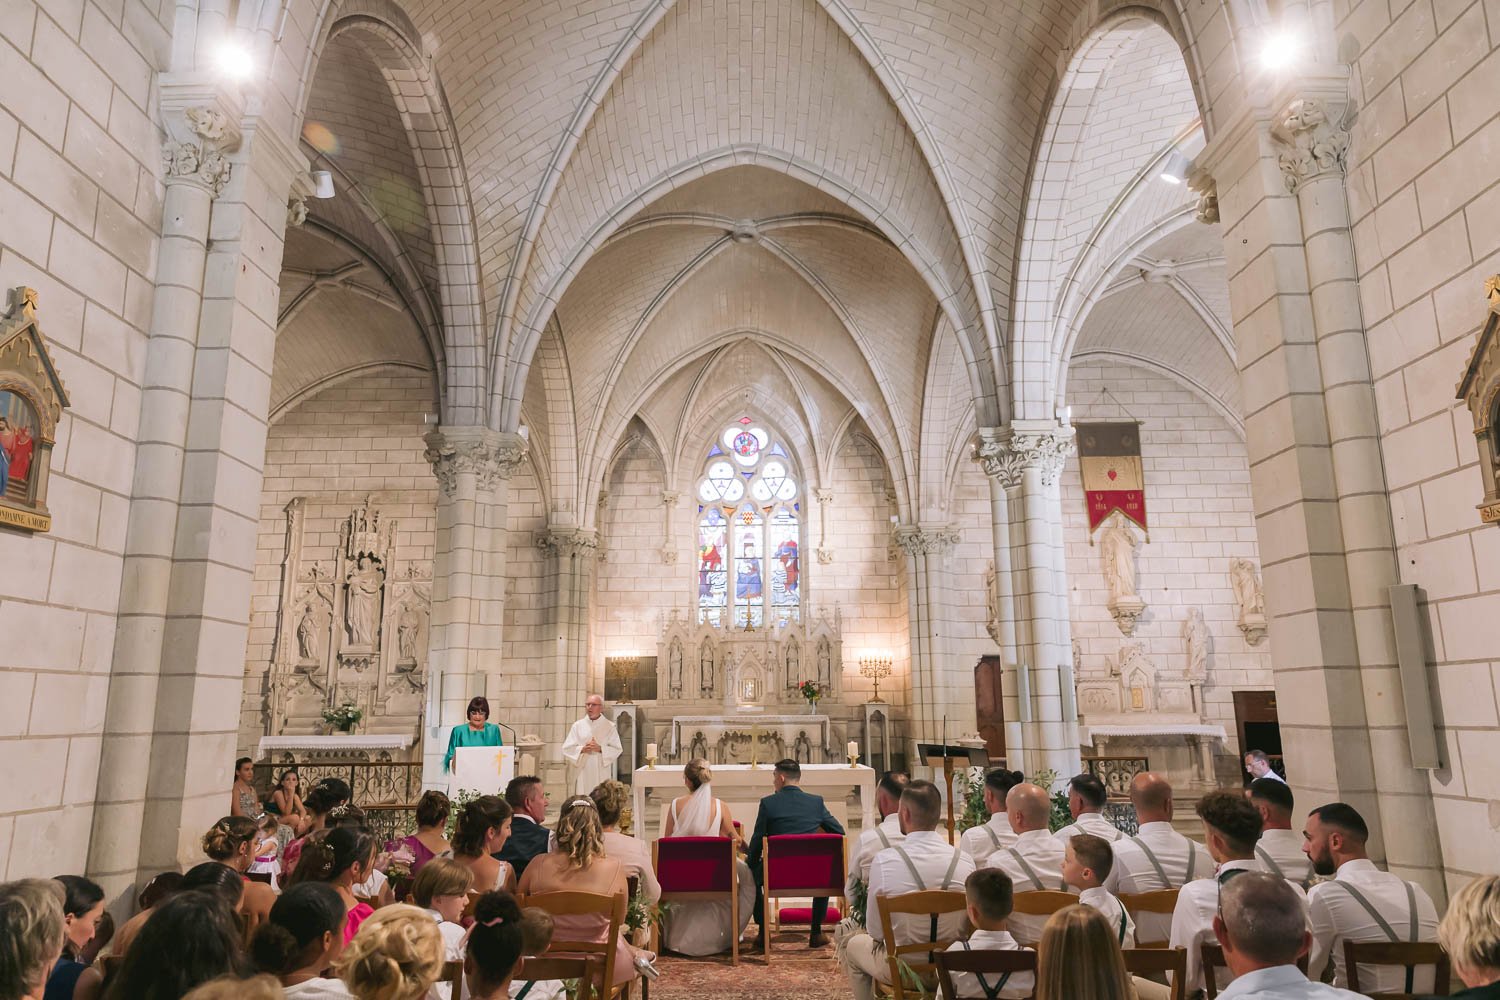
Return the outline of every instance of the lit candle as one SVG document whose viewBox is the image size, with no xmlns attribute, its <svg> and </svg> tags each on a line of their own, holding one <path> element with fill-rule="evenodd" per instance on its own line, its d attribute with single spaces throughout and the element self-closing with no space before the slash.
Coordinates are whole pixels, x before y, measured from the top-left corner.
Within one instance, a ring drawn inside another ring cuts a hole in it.
<svg viewBox="0 0 1500 1000">
<path fill-rule="evenodd" d="M 647 758 L 655 758 L 657 755 L 657 744 L 653 743 L 648 743 L 646 747 L 646 754 Z"/>
<path fill-rule="evenodd" d="M 859 754 L 859 747 L 856 741 L 852 740 L 848 742 L 848 747 L 847 752 L 850 757 L 857 757 Z"/>
</svg>

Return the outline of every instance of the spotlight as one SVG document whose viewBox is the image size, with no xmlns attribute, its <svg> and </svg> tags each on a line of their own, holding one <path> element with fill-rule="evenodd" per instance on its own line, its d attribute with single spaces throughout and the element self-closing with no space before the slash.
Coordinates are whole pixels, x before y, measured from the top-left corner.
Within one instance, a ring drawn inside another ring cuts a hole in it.
<svg viewBox="0 0 1500 1000">
<path fill-rule="evenodd" d="M 237 80 L 249 79 L 254 70 L 254 61 L 250 52 L 235 41 L 226 41 L 218 47 L 217 57 L 219 68 L 225 75 Z"/>
<path fill-rule="evenodd" d="M 1173 150 L 1164 161 L 1160 174 L 1160 179 L 1175 185 L 1181 184 L 1185 181 L 1190 162 L 1186 156 L 1179 151 Z"/>
<path fill-rule="evenodd" d="M 335 197 L 335 191 L 332 174 L 329 170 L 317 170 L 311 172 L 315 187 L 313 195 L 319 199 L 329 199 Z"/>
<path fill-rule="evenodd" d="M 1264 69 L 1273 72 L 1278 72 L 1288 67 L 1297 58 L 1300 48 L 1300 40 L 1290 32 L 1278 31 L 1267 36 L 1260 52 L 1260 63 Z"/>
</svg>

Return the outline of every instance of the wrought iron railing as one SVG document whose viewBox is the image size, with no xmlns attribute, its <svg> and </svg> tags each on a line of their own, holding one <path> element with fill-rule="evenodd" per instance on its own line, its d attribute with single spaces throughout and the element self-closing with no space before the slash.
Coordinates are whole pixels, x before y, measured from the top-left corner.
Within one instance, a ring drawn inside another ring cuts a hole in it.
<svg viewBox="0 0 1500 1000">
<path fill-rule="evenodd" d="M 1093 775 L 1101 781 L 1112 799 L 1128 799 L 1130 786 L 1136 775 L 1149 770 L 1149 759 L 1142 756 L 1095 756 L 1081 758 L 1085 772 Z"/>
<path fill-rule="evenodd" d="M 383 841 L 400 838 L 415 831 L 415 806 L 422 793 L 422 763 L 383 761 L 337 762 L 295 760 L 291 762 L 259 763 L 255 765 L 256 788 L 266 790 L 264 798 L 268 799 L 278 777 L 289 768 L 297 771 L 303 796 L 319 781 L 331 777 L 338 778 L 350 785 L 353 803 L 365 811 L 373 832 Z"/>
</svg>

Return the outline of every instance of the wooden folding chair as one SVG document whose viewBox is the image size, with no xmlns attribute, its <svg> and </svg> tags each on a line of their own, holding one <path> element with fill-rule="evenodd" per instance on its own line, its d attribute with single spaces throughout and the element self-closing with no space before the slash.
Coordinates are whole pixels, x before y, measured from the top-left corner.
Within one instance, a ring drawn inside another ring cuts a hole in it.
<svg viewBox="0 0 1500 1000">
<path fill-rule="evenodd" d="M 922 980 L 924 991 L 936 976 L 935 956 L 954 942 L 956 938 L 897 945 L 892 916 L 899 914 L 933 917 L 951 913 L 963 913 L 967 907 L 964 891 L 937 889 L 891 895 L 879 894 L 878 899 L 887 960 L 891 977 L 891 994 L 894 1000 L 905 1000 L 906 994 L 903 979 L 903 965 Z"/>
<path fill-rule="evenodd" d="M 1180 890 L 1175 888 L 1130 894 L 1119 894 L 1118 898 L 1136 925 L 1136 948 L 1167 948 L 1168 938 L 1143 939 L 1140 930 L 1142 923 L 1141 918 L 1143 914 L 1163 915 L 1168 919 L 1164 922 L 1170 927 L 1170 918 L 1174 912 Z"/>
<path fill-rule="evenodd" d="M 1059 910 L 1079 903 L 1079 897 L 1071 893 L 1055 890 L 1030 890 L 1016 893 L 1013 898 L 1013 914 L 1048 917 Z M 1023 940 L 1018 937 L 1019 943 L 1034 947 L 1039 942 L 1035 940 Z M 1016 928 L 1012 928 L 1013 935 Z"/>
<path fill-rule="evenodd" d="M 555 956 L 524 957 L 513 979 L 526 981 L 575 980 L 579 983 L 576 1000 L 592 1000 L 594 995 L 593 982 L 599 973 L 599 962 L 597 958 L 586 956 L 563 957 Z"/>
<path fill-rule="evenodd" d="M 1034 977 L 1037 967 L 1037 953 L 1031 949 L 1019 950 L 961 950 L 940 952 L 935 957 L 942 1000 L 971 1000 L 957 993 L 953 980 L 954 973 L 969 973 L 988 977 L 1013 975 L 1022 972 L 1031 972 Z"/>
<path fill-rule="evenodd" d="M 719 837 L 675 837 L 658 839 L 653 845 L 653 864 L 661 890 L 661 903 L 684 903 L 721 900 L 728 894 L 731 916 L 731 965 L 737 965 L 739 956 L 739 886 L 734 843 L 732 839 Z M 659 940 L 653 938 L 654 950 L 660 951 Z"/>
<path fill-rule="evenodd" d="M 608 929 L 602 940 L 584 940 L 562 939 L 555 935 L 547 951 L 548 957 L 594 956 L 600 962 L 599 996 L 605 1000 L 629 995 L 629 983 L 616 988 L 612 986 L 617 945 L 627 906 L 625 896 L 572 891 L 552 891 L 517 897 L 520 908 L 534 906 L 544 910 L 555 918 L 559 916 L 596 916 L 608 922 Z"/>
<path fill-rule="evenodd" d="M 1449 957 L 1439 944 L 1430 942 L 1355 942 L 1346 940 L 1343 945 L 1348 990 L 1357 993 L 1365 993 L 1359 982 L 1359 965 L 1374 966 L 1400 966 L 1406 970 L 1408 990 L 1404 992 L 1367 993 L 1373 1000 L 1404 1000 L 1417 996 L 1448 996 L 1450 988 L 1451 971 Z M 1434 982 L 1432 991 L 1410 992 L 1416 969 L 1421 966 L 1434 966 Z"/>
<path fill-rule="evenodd" d="M 846 911 L 845 887 L 846 845 L 844 836 L 837 834 L 772 835 L 764 840 L 762 862 L 762 896 L 767 923 L 775 924 L 773 899 L 788 897 L 821 897 L 838 898 L 842 904 L 839 910 Z M 771 928 L 761 928 L 764 945 L 764 957 L 767 964 L 771 962 Z"/>
<path fill-rule="evenodd" d="M 1133 976 L 1149 977 L 1170 974 L 1170 1000 L 1183 1000 L 1187 952 L 1184 948 L 1151 947 L 1141 948 L 1122 949 L 1126 969 Z"/>
<path fill-rule="evenodd" d="M 462 986 L 464 964 L 462 960 L 445 962 L 441 973 L 436 982 L 451 984 L 452 990 L 449 995 L 454 1000 L 461 1000 L 463 995 Z"/>
</svg>

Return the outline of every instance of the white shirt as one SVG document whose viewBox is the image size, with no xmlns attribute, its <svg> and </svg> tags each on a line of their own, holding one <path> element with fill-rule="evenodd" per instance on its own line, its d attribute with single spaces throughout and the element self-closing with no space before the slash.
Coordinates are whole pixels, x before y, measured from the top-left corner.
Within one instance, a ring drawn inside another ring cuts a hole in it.
<svg viewBox="0 0 1500 1000">
<path fill-rule="evenodd" d="M 1281 782 L 1286 785 L 1285 779 L 1273 769 L 1268 768 L 1265 774 L 1260 776 L 1260 777 Z"/>
<path fill-rule="evenodd" d="M 284 987 L 284 995 L 291 1000 L 355 1000 L 354 996 L 340 979 L 314 978 L 292 986 Z"/>
<path fill-rule="evenodd" d="M 1321 883 L 1308 892 L 1313 937 L 1308 972 L 1316 979 L 1331 958 L 1334 964 L 1334 985 L 1348 988 L 1343 952 L 1343 941 L 1382 942 L 1390 940 L 1368 911 L 1338 882 L 1352 886 L 1370 902 L 1402 941 L 1409 940 L 1411 916 L 1405 879 L 1380 870 L 1367 858 L 1345 862 L 1336 872 L 1333 882 Z M 1378 967 L 1360 965 L 1360 988 L 1366 992 L 1400 992 L 1405 990 L 1405 971 L 1399 967 Z M 1431 898 L 1420 886 L 1413 886 L 1418 926 L 1417 941 L 1435 942 L 1438 916 Z M 1418 967 L 1413 988 L 1418 994 L 1432 990 L 1432 970 Z"/>
<path fill-rule="evenodd" d="M 967 875 L 976 870 L 973 860 L 935 831 L 914 831 L 907 835 L 902 845 L 879 851 L 870 867 L 866 926 L 872 938 L 884 943 L 884 931 L 879 909 L 881 895 L 894 896 L 917 891 L 947 888 L 961 890 Z M 893 928 L 898 945 L 929 940 L 930 925 L 926 916 L 893 915 Z M 963 910 L 939 916 L 938 928 L 940 940 L 959 938 L 965 914 Z M 903 850 L 921 877 L 921 884 L 916 881 L 901 854 Z M 952 871 L 950 882 L 943 884 L 951 865 Z"/>
<path fill-rule="evenodd" d="M 1175 830 L 1168 821 L 1154 821 L 1141 824 L 1136 838 L 1123 837 L 1113 843 L 1114 861 L 1110 874 L 1104 881 L 1104 887 L 1114 894 L 1133 894 L 1179 887 L 1195 879 L 1212 877 L 1215 865 L 1205 846 L 1191 840 Z M 1139 917 L 1138 940 L 1153 942 L 1167 940 L 1171 927 L 1171 915 L 1143 913 Z M 1155 857 L 1166 877 L 1165 883 L 1146 853 L 1146 848 Z"/>
<path fill-rule="evenodd" d="M 1079 903 L 1098 909 L 1109 924 L 1112 933 L 1122 949 L 1135 948 L 1135 923 L 1119 899 L 1102 887 L 1084 888 L 1080 894 Z"/>
<path fill-rule="evenodd" d="M 1065 845 L 1046 830 L 1035 830 L 1020 834 L 1011 848 L 999 851 L 990 856 L 988 867 L 1000 868 L 1012 878 L 1015 893 L 1040 889 L 1052 890 L 1075 891 L 1063 883 L 1061 869 L 1065 853 Z M 1047 917 L 1018 914 L 1012 915 L 1008 922 L 1011 931 L 1020 941 L 1032 943 L 1038 942 Z M 1032 878 L 1032 872 L 1041 880 L 1040 887 Z"/>
<path fill-rule="evenodd" d="M 846 897 L 854 895 L 857 883 L 868 885 L 871 866 L 876 855 L 887 848 L 902 843 L 906 836 L 900 831 L 898 814 L 893 813 L 884 818 L 877 826 L 861 833 L 850 861 L 846 881 Z M 879 833 L 886 835 L 883 840 Z"/>
<path fill-rule="evenodd" d="M 1360 994 L 1309 980 L 1294 964 L 1256 970 L 1239 977 L 1219 994 L 1220 1000 L 1363 1000 Z"/>
<path fill-rule="evenodd" d="M 973 857 L 978 865 L 983 866 L 992 853 L 1015 845 L 1017 836 L 1010 825 L 1007 814 L 1002 811 L 994 814 L 986 823 L 963 832 L 960 839 L 960 847 Z"/>
<path fill-rule="evenodd" d="M 464 957 L 464 949 L 465 929 L 457 923 L 446 921 L 436 909 L 427 908 L 423 911 L 436 921 L 444 943 L 445 953 L 445 961 L 462 961 Z M 428 1000 L 451 1000 L 452 987 L 451 983 L 435 983 L 429 990 L 427 996 Z"/>
<path fill-rule="evenodd" d="M 388 881 L 387 875 L 373 868 L 365 881 L 351 888 L 351 892 L 356 896 L 378 899 Z"/>
<path fill-rule="evenodd" d="M 1262 832 L 1256 848 L 1257 858 L 1266 866 L 1266 870 L 1307 887 L 1314 875 L 1311 861 L 1302 850 L 1303 838 L 1300 832 L 1288 829 L 1267 829 Z"/>
<path fill-rule="evenodd" d="M 1027 951 L 1032 950 L 1019 944 L 1008 931 L 993 931 L 976 929 L 968 940 L 966 950 L 964 942 L 955 942 L 945 949 L 949 952 L 968 950 L 979 951 Z M 1034 987 L 1034 974 L 1029 972 L 1011 973 L 997 997 L 1010 999 L 1031 997 Z M 974 973 L 953 973 L 953 985 L 959 996 L 970 997 L 986 995 Z M 991 988 L 996 986 L 1001 977 L 997 975 L 987 975 L 985 979 Z"/>
<path fill-rule="evenodd" d="M 1110 842 L 1115 842 L 1124 836 L 1123 832 L 1113 825 L 1100 812 L 1086 812 L 1080 814 L 1073 823 L 1055 832 L 1053 836 L 1061 841 L 1065 841 L 1080 833 L 1086 833 L 1098 836 Z"/>
<path fill-rule="evenodd" d="M 1186 949 L 1186 969 L 1184 992 L 1185 997 L 1204 987 L 1204 971 L 1201 967 L 1201 944 L 1213 941 L 1212 922 L 1218 911 L 1219 895 L 1219 884 L 1217 878 L 1196 880 L 1181 887 L 1172 919 L 1169 941 L 1169 947 Z M 1220 865 L 1218 876 L 1233 870 L 1265 871 L 1259 860 L 1231 860 Z M 1217 982 L 1221 991 L 1232 977 L 1226 968 L 1217 973 Z M 1305 898 L 1305 892 L 1294 882 L 1289 881 L 1300 898 Z"/>
</svg>

